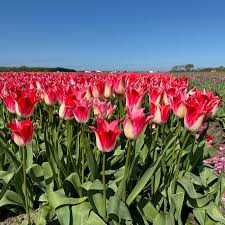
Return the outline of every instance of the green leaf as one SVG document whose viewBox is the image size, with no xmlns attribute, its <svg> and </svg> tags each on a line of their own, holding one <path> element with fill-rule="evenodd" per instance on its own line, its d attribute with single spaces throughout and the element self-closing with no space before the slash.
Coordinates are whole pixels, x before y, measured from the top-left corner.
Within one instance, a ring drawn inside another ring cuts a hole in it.
<svg viewBox="0 0 225 225">
<path fill-rule="evenodd" d="M 107 225 L 97 214 L 92 211 L 91 211 L 90 215 L 87 221 L 87 225 Z"/>
<path fill-rule="evenodd" d="M 166 151 L 164 151 L 158 158 L 156 162 L 152 166 L 148 168 L 140 179 L 137 183 L 136 185 L 128 197 L 126 202 L 128 206 L 131 204 L 138 195 L 143 189 L 149 181 L 159 166 L 160 163 L 163 156 L 165 155 Z"/>
<path fill-rule="evenodd" d="M 206 219 L 206 210 L 202 208 L 197 208 L 193 209 L 193 212 L 196 218 L 200 224 L 201 225 L 205 225 Z"/>
<path fill-rule="evenodd" d="M 175 225 L 175 223 L 173 215 L 172 215 L 169 213 L 160 212 L 156 217 L 154 221 L 153 225 Z"/>
<path fill-rule="evenodd" d="M 178 221 L 179 224 L 182 224 L 181 218 L 181 214 L 183 205 L 184 197 L 185 193 L 183 192 L 179 192 L 181 193 L 177 193 L 173 195 L 172 194 L 172 199 L 176 209 L 175 217 Z"/>
<path fill-rule="evenodd" d="M 154 221 L 158 213 L 158 212 L 153 205 L 149 200 L 143 197 L 142 196 L 138 202 L 137 206 L 141 213 L 144 218 L 149 221 L 152 222 Z"/>
<path fill-rule="evenodd" d="M 53 191 L 54 187 L 54 182 L 53 173 L 51 168 L 48 162 L 45 162 L 42 164 L 44 176 L 46 187 L 47 192 L 52 191 Z"/>
<path fill-rule="evenodd" d="M 45 191 L 46 187 L 45 181 L 44 178 L 44 174 L 43 169 L 40 165 L 36 164 L 34 164 L 29 168 L 27 169 L 27 173 L 33 182 L 33 184 L 37 186 L 44 191 Z"/>
<path fill-rule="evenodd" d="M 70 225 L 70 219 L 71 215 L 70 217 L 71 212 L 69 206 L 62 206 L 64 207 L 57 208 L 55 212 L 56 212 L 57 217 L 61 225 Z"/>
<path fill-rule="evenodd" d="M 55 209 L 61 206 L 66 205 L 75 205 L 84 202 L 87 198 L 88 197 L 78 198 L 74 198 L 65 196 L 64 192 L 61 188 L 60 190 L 53 192 L 51 192 L 47 193 L 47 195 L 48 201 L 50 206 Z"/>
<path fill-rule="evenodd" d="M 193 199 L 194 199 L 205 197 L 201 194 L 196 192 L 196 191 L 193 184 L 190 179 L 191 178 L 186 177 L 188 176 L 184 176 L 182 177 L 181 177 L 177 180 L 183 187 L 186 191 L 189 196 Z"/>
<path fill-rule="evenodd" d="M 75 172 L 71 174 L 66 178 L 66 179 L 63 184 L 64 186 L 68 183 L 66 182 L 70 182 L 73 186 L 77 192 L 78 194 L 79 192 L 79 188 L 81 185 L 81 183 L 79 175 Z"/>
<path fill-rule="evenodd" d="M 91 205 L 87 202 L 83 202 L 83 203 L 73 206 L 72 207 L 72 219 L 73 223 L 71 224 L 76 225 L 86 225 L 87 221 L 87 219 L 89 216 L 91 209 Z"/>
<path fill-rule="evenodd" d="M 132 220 L 129 210 L 125 204 L 125 203 L 121 201 L 119 197 L 113 196 L 111 197 L 110 197 L 108 205 L 108 214 L 109 214 L 111 218 L 115 219 L 116 217 L 120 219 L 128 220 Z"/>
<path fill-rule="evenodd" d="M 10 190 L 7 190 L 4 195 L 0 201 L 0 207 L 7 205 L 14 205 L 23 207 L 23 202 L 20 196 L 16 193 Z"/>
<path fill-rule="evenodd" d="M 90 142 L 89 142 L 88 138 L 84 135 L 82 135 L 82 137 L 83 141 L 86 154 L 88 167 L 90 171 L 92 176 L 92 180 L 95 180 L 97 176 L 98 170 L 97 163 L 92 149 L 91 148 Z"/>
<path fill-rule="evenodd" d="M 3 148 L 1 148 L 4 152 L 6 156 L 10 162 L 11 163 L 12 163 L 14 168 L 16 169 L 14 170 L 18 170 L 20 166 L 20 163 L 15 156 L 16 155 L 7 148 L 7 144 L 3 141 L 1 137 L 0 138 L 0 146 Z"/>
<path fill-rule="evenodd" d="M 222 213 L 218 207 L 218 206 L 213 203 L 210 204 L 206 207 L 207 213 L 212 219 L 218 222 L 220 222 L 224 224 L 225 224 L 225 218 Z"/>
<path fill-rule="evenodd" d="M 90 190 L 101 190 L 103 189 L 103 185 L 101 181 L 97 179 L 93 182 L 89 181 L 84 183 L 82 186 L 85 190 L 89 191 Z"/>
<path fill-rule="evenodd" d="M 210 183 L 216 179 L 218 179 L 218 176 L 214 175 L 216 174 L 214 173 L 212 168 L 204 167 L 203 168 L 203 169 L 200 174 L 201 181 L 204 186 L 207 187 Z"/>
<path fill-rule="evenodd" d="M 93 209 L 98 212 L 99 215 L 103 217 L 104 217 L 105 213 L 105 210 L 103 206 L 104 205 L 104 201 L 103 197 L 101 193 L 96 193 L 93 191 L 89 191 L 88 193 L 88 197 Z"/>
<path fill-rule="evenodd" d="M 135 156 L 140 153 L 141 150 L 144 144 L 145 134 L 144 133 L 136 140 L 135 145 Z"/>
</svg>

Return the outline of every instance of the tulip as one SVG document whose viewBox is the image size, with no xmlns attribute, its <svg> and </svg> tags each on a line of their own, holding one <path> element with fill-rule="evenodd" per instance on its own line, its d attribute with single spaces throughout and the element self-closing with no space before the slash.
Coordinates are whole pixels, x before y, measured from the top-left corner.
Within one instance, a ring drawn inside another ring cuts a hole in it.
<svg viewBox="0 0 225 225">
<path fill-rule="evenodd" d="M 123 123 L 123 127 L 125 136 L 129 139 L 138 139 L 145 131 L 146 127 L 148 123 L 153 117 L 154 116 L 150 116 L 146 117 L 144 113 L 144 108 L 139 109 L 134 107 L 129 110 Z"/>
<path fill-rule="evenodd" d="M 186 112 L 186 109 L 185 100 L 187 100 L 188 96 L 186 95 L 184 95 L 180 93 L 178 94 L 177 95 L 173 97 L 169 97 L 169 101 L 173 111 L 176 116 L 181 119 L 182 117 L 183 119 Z"/>
<path fill-rule="evenodd" d="M 88 101 L 85 99 L 81 99 L 78 101 L 76 101 L 75 106 L 73 109 L 74 116 L 77 122 L 81 123 L 85 123 L 89 120 L 90 116 L 91 108 L 92 104 Z"/>
<path fill-rule="evenodd" d="M 25 92 L 26 91 L 22 91 L 24 92 L 22 98 L 20 95 L 22 94 L 18 92 L 19 93 L 15 100 L 15 110 L 17 115 L 23 117 L 30 117 L 32 114 L 37 103 L 40 99 L 37 95 L 36 91 L 31 92 L 26 95 Z"/>
<path fill-rule="evenodd" d="M 105 152 L 110 152 L 115 148 L 116 142 L 118 137 L 122 131 L 123 130 L 118 129 L 119 120 L 115 120 L 109 124 L 105 119 L 99 118 L 96 119 L 97 123 L 97 128 L 90 126 L 90 129 L 95 132 L 96 138 L 96 143 L 99 150 Z"/>
<path fill-rule="evenodd" d="M 51 90 L 47 90 L 49 91 L 45 91 L 43 92 L 45 104 L 50 105 L 54 105 L 57 101 L 57 97 L 55 91 Z"/>
<path fill-rule="evenodd" d="M 15 99 L 10 95 L 9 95 L 5 97 L 4 96 L 3 101 L 7 109 L 10 113 L 15 113 L 16 112 L 15 109 Z"/>
<path fill-rule="evenodd" d="M 71 94 L 71 95 L 66 96 L 64 101 L 61 105 L 59 109 L 59 117 L 66 120 L 70 120 L 74 118 L 74 114 L 73 110 L 75 106 L 75 104 L 76 96 L 75 96 Z"/>
<path fill-rule="evenodd" d="M 123 77 L 120 77 L 119 79 L 118 77 L 114 84 L 114 88 L 115 92 L 119 95 L 123 95 L 124 93 L 124 81 Z"/>
<path fill-rule="evenodd" d="M 29 118 L 21 122 L 19 120 L 15 119 L 15 121 L 11 123 L 7 123 L 6 125 L 11 129 L 12 133 L 12 138 L 17 145 L 19 146 L 23 146 L 29 144 L 32 140 L 34 133 L 34 127 Z"/>
<path fill-rule="evenodd" d="M 154 88 L 155 89 L 150 89 L 148 95 L 149 95 L 149 99 L 151 103 L 152 102 L 156 105 L 158 105 L 160 103 L 162 96 L 162 91 Z"/>
<path fill-rule="evenodd" d="M 142 91 L 138 91 L 134 88 L 129 88 L 125 91 L 126 99 L 126 108 L 128 109 L 135 106 L 136 108 L 140 108 L 142 103 L 143 98 L 145 93 Z"/>
<path fill-rule="evenodd" d="M 106 98 L 110 98 L 111 97 L 113 93 L 112 88 L 112 83 L 107 83 L 106 81 L 104 88 L 104 97 Z"/>
<path fill-rule="evenodd" d="M 195 132 L 200 128 L 206 115 L 207 111 L 207 110 L 204 109 L 205 107 L 197 103 L 194 99 L 190 97 L 186 103 L 186 107 L 187 109 L 184 118 L 184 124 L 186 128 L 190 131 L 194 133 Z"/>
<path fill-rule="evenodd" d="M 162 104 L 156 105 L 153 103 L 151 103 L 150 113 L 153 117 L 153 122 L 157 124 L 165 123 L 168 119 L 169 115 L 169 112 L 171 108 L 169 104 L 166 105 Z"/>
</svg>

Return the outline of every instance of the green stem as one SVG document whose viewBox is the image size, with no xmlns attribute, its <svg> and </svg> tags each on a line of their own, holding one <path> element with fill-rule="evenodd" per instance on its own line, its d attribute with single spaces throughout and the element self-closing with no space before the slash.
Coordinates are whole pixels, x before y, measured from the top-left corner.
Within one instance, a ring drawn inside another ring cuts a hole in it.
<svg viewBox="0 0 225 225">
<path fill-rule="evenodd" d="M 104 208 L 104 214 L 103 218 L 105 222 L 107 220 L 106 205 L 106 187 L 105 172 L 105 168 L 106 154 L 107 153 L 103 152 L 102 161 L 102 178 L 103 188 L 103 192 Z"/>
<path fill-rule="evenodd" d="M 119 97 L 119 110 L 120 120 L 122 120 L 123 114 L 123 106 L 122 99 L 123 101 L 122 97 Z"/>
<path fill-rule="evenodd" d="M 157 125 L 156 130 L 156 131 L 153 141 L 151 148 L 152 152 L 153 151 L 152 155 L 153 153 L 153 163 L 156 161 L 157 157 L 157 153 L 156 149 L 159 133 L 159 126 L 161 125 Z M 155 183 L 155 176 L 153 176 L 153 179 L 151 181 L 151 190 L 152 196 L 154 192 L 155 193 L 154 187 Z"/>
<path fill-rule="evenodd" d="M 127 146 L 127 152 L 125 166 L 123 178 L 123 186 L 122 199 L 125 203 L 126 193 L 126 182 L 128 174 L 129 165 L 131 150 L 131 142 L 128 138 L 127 143 L 128 141 Z"/>
<path fill-rule="evenodd" d="M 185 132 L 186 137 L 184 141 L 181 149 L 178 155 L 178 159 L 176 164 L 176 168 L 173 182 L 173 187 L 172 191 L 173 189 L 173 194 L 175 194 L 176 185 L 176 181 L 178 177 L 180 169 L 180 164 L 182 156 L 183 151 L 186 146 L 186 144 L 191 134 L 189 131 L 187 135 L 186 136 L 187 129 Z"/>
<path fill-rule="evenodd" d="M 26 147 L 23 147 L 22 152 L 23 150 L 23 176 L 24 184 L 23 182 L 24 187 L 24 191 L 25 203 L 25 208 L 27 216 L 28 224 L 31 224 L 29 209 L 28 198 L 27 192 L 26 173 L 26 162 L 27 154 L 26 150 L 27 151 Z"/>
<path fill-rule="evenodd" d="M 193 155 L 193 150 L 195 145 L 196 137 L 194 134 L 194 141 L 193 139 L 192 144 L 190 152 L 188 158 L 188 160 L 186 168 L 187 171 L 191 172 L 192 168 L 191 166 L 189 169 L 191 158 Z"/>
<path fill-rule="evenodd" d="M 73 128 L 70 120 L 68 120 L 66 121 L 67 137 L 67 158 L 68 170 L 70 170 L 71 164 L 71 151 L 72 135 L 72 128 Z"/>
<path fill-rule="evenodd" d="M 81 136 L 81 147 L 80 145 L 81 149 L 81 183 L 83 186 L 84 182 L 84 177 L 85 163 L 85 159 L 84 144 L 85 138 L 84 134 L 85 136 L 84 131 L 84 126 L 85 125 L 81 124 L 81 133 L 82 131 Z M 83 197 L 83 188 L 81 191 L 81 197 Z"/>
</svg>

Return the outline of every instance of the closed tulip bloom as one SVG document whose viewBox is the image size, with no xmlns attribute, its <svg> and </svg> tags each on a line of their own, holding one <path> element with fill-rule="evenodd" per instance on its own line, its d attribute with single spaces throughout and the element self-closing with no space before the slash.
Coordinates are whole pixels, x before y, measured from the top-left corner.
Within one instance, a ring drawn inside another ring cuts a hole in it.
<svg viewBox="0 0 225 225">
<path fill-rule="evenodd" d="M 144 108 L 140 108 L 140 109 L 134 107 L 129 110 L 123 123 L 123 127 L 125 136 L 129 139 L 138 139 L 145 131 L 146 127 L 148 123 L 153 117 L 151 116 L 146 117 L 144 113 Z"/>
<path fill-rule="evenodd" d="M 80 123 L 84 123 L 88 122 L 89 118 L 90 118 L 90 114 L 92 105 L 90 102 L 85 99 L 81 99 L 78 101 L 76 101 L 75 106 L 73 110 L 74 116 L 77 122 Z"/>
<path fill-rule="evenodd" d="M 186 101 L 188 97 L 187 95 L 183 95 L 180 93 L 175 96 L 171 98 L 169 98 L 170 104 L 174 113 L 177 117 L 181 119 L 182 117 L 183 119 L 186 112 L 186 110 L 185 99 Z"/>
<path fill-rule="evenodd" d="M 106 98 L 110 98 L 111 97 L 113 93 L 112 88 L 112 82 L 108 81 L 105 83 L 104 90 L 104 97 Z"/>
<path fill-rule="evenodd" d="M 115 120 L 109 124 L 105 119 L 99 118 L 96 119 L 97 124 L 97 128 L 92 126 L 90 126 L 90 128 L 93 132 L 94 131 L 96 138 L 96 142 L 97 146 L 100 151 L 109 152 L 110 152 L 115 148 L 116 142 L 118 137 L 122 131 L 123 130 L 118 129 L 119 120 Z"/>
<path fill-rule="evenodd" d="M 125 89 L 124 84 L 124 78 L 122 77 L 118 78 L 117 79 L 114 83 L 114 88 L 115 92 L 119 95 L 123 95 L 124 93 L 124 87 Z"/>
<path fill-rule="evenodd" d="M 30 143 L 32 140 L 34 133 L 34 127 L 29 118 L 21 122 L 19 120 L 15 119 L 15 121 L 11 123 L 7 123 L 6 125 L 11 129 L 12 134 L 12 138 L 17 145 L 20 146 L 26 145 Z"/>
<path fill-rule="evenodd" d="M 43 92 L 44 98 L 44 100 L 45 104 L 50 105 L 54 105 L 57 101 L 57 99 L 56 92 L 52 90 L 47 90 L 49 91 L 45 91 Z"/>
<path fill-rule="evenodd" d="M 72 93 L 71 95 L 67 95 L 65 98 L 65 99 L 61 105 L 59 109 L 59 117 L 66 120 L 72 120 L 74 118 L 74 114 L 73 110 L 75 106 L 76 95 L 75 97 Z"/>
<path fill-rule="evenodd" d="M 157 124 L 159 124 L 167 122 L 169 116 L 169 112 L 171 108 L 169 104 L 167 105 L 162 104 L 156 105 L 153 103 L 151 103 L 150 113 L 153 117 L 153 122 Z"/>
</svg>

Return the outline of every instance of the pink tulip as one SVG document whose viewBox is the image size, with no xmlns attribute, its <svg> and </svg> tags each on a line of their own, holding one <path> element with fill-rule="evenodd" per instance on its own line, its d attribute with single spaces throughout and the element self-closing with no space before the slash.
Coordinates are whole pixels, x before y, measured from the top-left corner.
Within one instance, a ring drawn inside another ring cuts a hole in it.
<svg viewBox="0 0 225 225">
<path fill-rule="evenodd" d="M 158 105 L 160 103 L 162 96 L 162 91 L 158 89 L 152 88 L 149 90 L 149 94 L 148 92 L 150 102 L 152 102 L 156 105 Z"/>
<path fill-rule="evenodd" d="M 125 136 L 129 139 L 138 139 L 145 131 L 146 127 L 148 123 L 153 117 L 151 116 L 146 117 L 144 113 L 144 108 L 140 108 L 140 109 L 133 107 L 128 111 L 125 119 L 123 123 L 123 127 Z"/>
<path fill-rule="evenodd" d="M 186 110 L 187 108 L 184 118 L 184 124 L 186 128 L 192 132 L 196 132 L 201 126 L 206 115 L 207 111 L 204 106 L 205 105 L 201 105 L 197 102 L 196 102 L 194 98 L 190 97 L 186 102 Z"/>
<path fill-rule="evenodd" d="M 141 107 L 143 98 L 145 93 L 142 91 L 138 91 L 134 88 L 129 88 L 125 91 L 126 99 L 126 108 L 128 109 L 132 107 L 140 108 Z"/>
<path fill-rule="evenodd" d="M 12 138 L 17 145 L 20 146 L 26 145 L 30 143 L 32 140 L 34 133 L 34 129 L 33 125 L 30 120 L 31 119 L 27 119 L 22 122 L 18 121 L 20 120 L 15 119 L 15 121 L 11 123 L 7 123 L 6 125 L 11 129 L 12 133 Z"/>
<path fill-rule="evenodd" d="M 76 95 L 75 97 L 72 93 L 71 95 L 66 96 L 64 100 L 59 109 L 59 117 L 66 120 L 72 120 L 74 118 L 74 114 L 73 110 L 75 106 Z"/>
<path fill-rule="evenodd" d="M 152 103 L 151 102 L 150 113 L 153 117 L 153 122 L 157 124 L 159 124 L 167 122 L 169 116 L 169 112 L 171 108 L 169 104 L 165 105 L 163 104 L 154 105 L 156 104 Z"/>
<path fill-rule="evenodd" d="M 10 95 L 9 95 L 5 97 L 4 96 L 3 101 L 7 109 L 10 113 L 15 113 L 16 112 L 15 107 L 15 99 Z"/>
<path fill-rule="evenodd" d="M 97 123 L 97 128 L 90 126 L 91 130 L 95 132 L 96 138 L 96 142 L 97 146 L 100 151 L 109 152 L 111 152 L 115 147 L 117 139 L 122 130 L 118 129 L 119 120 L 114 120 L 113 122 L 109 123 L 104 119 L 98 118 L 96 119 Z"/>
<path fill-rule="evenodd" d="M 84 123 L 88 122 L 88 121 L 90 117 L 91 108 L 92 104 L 88 101 L 85 99 L 81 99 L 77 101 L 76 100 L 75 107 L 73 109 L 74 116 L 75 118 L 78 123 Z"/>
</svg>

